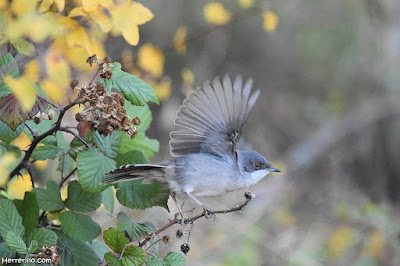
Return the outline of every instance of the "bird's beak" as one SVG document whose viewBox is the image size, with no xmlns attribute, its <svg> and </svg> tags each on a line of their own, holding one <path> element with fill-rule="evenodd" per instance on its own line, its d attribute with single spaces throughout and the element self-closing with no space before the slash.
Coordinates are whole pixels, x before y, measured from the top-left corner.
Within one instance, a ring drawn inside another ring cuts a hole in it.
<svg viewBox="0 0 400 266">
<path fill-rule="evenodd" d="M 274 168 L 268 168 L 268 171 L 271 172 L 281 172 L 281 170 Z"/>
</svg>

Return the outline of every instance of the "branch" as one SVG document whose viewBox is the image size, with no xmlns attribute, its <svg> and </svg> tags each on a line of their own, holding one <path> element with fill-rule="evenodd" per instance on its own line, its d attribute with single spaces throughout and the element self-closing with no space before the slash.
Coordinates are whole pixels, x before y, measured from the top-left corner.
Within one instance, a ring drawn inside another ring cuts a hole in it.
<svg viewBox="0 0 400 266">
<path fill-rule="evenodd" d="M 20 174 L 20 171 L 24 168 L 28 170 L 29 173 L 30 169 L 30 167 L 29 160 L 34 150 L 40 141 L 41 141 L 48 136 L 55 134 L 56 132 L 60 130 L 61 126 L 61 122 L 67 110 L 68 110 L 75 105 L 79 103 L 80 99 L 76 98 L 75 100 L 60 110 L 60 113 L 58 118 L 54 126 L 42 134 L 35 137 L 34 138 L 29 148 L 25 153 L 25 155 L 21 162 L 13 169 L 9 175 L 10 180 L 13 176 Z"/>
<path fill-rule="evenodd" d="M 207 219 L 213 217 L 217 214 L 225 214 L 240 211 L 251 201 L 255 198 L 254 194 L 250 192 L 246 192 L 245 195 L 246 201 L 230 209 L 224 210 L 218 210 L 214 211 L 210 210 L 206 210 L 199 214 L 192 217 L 186 218 L 178 218 L 179 214 L 175 215 L 174 219 L 170 220 L 169 223 L 163 226 L 156 231 L 139 238 L 124 246 L 123 250 L 121 251 L 120 258 L 121 259 L 123 255 L 126 248 L 133 245 L 139 243 L 139 247 L 143 247 L 152 237 L 159 234 L 167 229 L 172 226 L 176 224 L 184 225 L 191 224 L 193 225 L 194 221 L 195 221 L 203 217 Z M 144 241 L 141 244 L 140 241 Z"/>
<path fill-rule="evenodd" d="M 66 177 L 61 179 L 61 181 L 59 185 L 59 187 L 60 189 L 67 180 L 69 178 L 73 175 L 74 175 L 77 170 L 77 167 L 75 167 Z"/>
<path fill-rule="evenodd" d="M 73 135 L 78 139 L 88 148 L 89 148 L 89 146 L 87 142 L 77 134 L 71 130 L 65 127 L 62 127 L 58 130 L 69 133 Z"/>
</svg>

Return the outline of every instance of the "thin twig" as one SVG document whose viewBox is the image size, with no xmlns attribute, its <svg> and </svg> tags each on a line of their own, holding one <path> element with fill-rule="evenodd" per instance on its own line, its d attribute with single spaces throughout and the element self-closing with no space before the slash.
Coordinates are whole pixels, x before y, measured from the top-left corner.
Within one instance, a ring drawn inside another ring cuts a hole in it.
<svg viewBox="0 0 400 266">
<path fill-rule="evenodd" d="M 66 127 L 62 127 L 58 130 L 69 133 L 73 135 L 78 139 L 88 148 L 89 148 L 89 146 L 87 142 L 77 134 L 71 130 Z"/>
<path fill-rule="evenodd" d="M 77 170 L 77 167 L 75 167 L 67 176 L 60 181 L 59 187 L 60 189 L 67 180 L 68 179 L 73 175 L 74 175 Z"/>
<path fill-rule="evenodd" d="M 92 83 L 100 71 L 100 67 L 99 66 L 96 72 L 93 77 L 89 83 L 90 85 Z"/>
<path fill-rule="evenodd" d="M 25 122 L 27 121 L 24 121 L 24 124 L 28 129 L 31 133 L 33 138 L 35 138 L 36 137 L 37 133 L 33 128 L 29 126 L 30 125 Z"/>
</svg>

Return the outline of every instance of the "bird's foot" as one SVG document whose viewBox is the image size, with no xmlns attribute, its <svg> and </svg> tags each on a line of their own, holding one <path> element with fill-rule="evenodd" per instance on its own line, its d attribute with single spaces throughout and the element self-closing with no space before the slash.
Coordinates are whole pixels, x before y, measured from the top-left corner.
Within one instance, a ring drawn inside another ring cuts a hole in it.
<svg viewBox="0 0 400 266">
<path fill-rule="evenodd" d="M 203 209 L 204 217 L 207 219 L 215 218 L 216 216 L 213 212 L 212 214 L 212 210 L 204 206 L 203 205 Z"/>
</svg>

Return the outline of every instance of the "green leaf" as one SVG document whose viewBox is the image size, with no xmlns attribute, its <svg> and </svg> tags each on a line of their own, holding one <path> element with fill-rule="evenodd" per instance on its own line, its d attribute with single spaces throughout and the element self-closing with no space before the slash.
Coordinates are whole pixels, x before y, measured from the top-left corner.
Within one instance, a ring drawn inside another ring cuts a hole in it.
<svg viewBox="0 0 400 266">
<path fill-rule="evenodd" d="M 114 228 L 109 228 L 109 229 L 103 232 L 103 237 L 105 244 L 111 248 L 111 249 L 120 254 L 126 244 L 129 244 L 129 239 L 125 236 L 124 232 L 118 229 Z"/>
<path fill-rule="evenodd" d="M 33 54 L 35 50 L 35 48 L 33 44 L 29 42 L 22 38 L 14 38 L 10 39 L 10 42 L 19 53 L 23 55 L 29 56 Z"/>
<path fill-rule="evenodd" d="M 116 168 L 116 164 L 115 161 L 105 156 L 95 148 L 89 148 L 89 149 L 78 154 L 78 173 L 79 181 L 83 190 L 90 193 L 97 193 L 101 192 L 107 188 L 107 186 L 100 185 L 100 181 L 104 174 Z"/>
<path fill-rule="evenodd" d="M 60 150 L 57 146 L 53 145 L 45 145 L 41 146 L 37 146 L 34 150 L 31 156 L 33 158 L 37 160 L 41 160 L 54 159 L 60 154 Z"/>
<path fill-rule="evenodd" d="M 133 150 L 122 154 L 118 154 L 117 158 L 116 156 L 117 167 L 119 167 L 123 165 L 134 164 L 143 164 L 148 163 L 148 161 L 144 155 L 143 152 L 137 150 Z"/>
<path fill-rule="evenodd" d="M 8 21 L 7 17 L 4 12 L 0 10 L 0 30 L 4 35 L 8 35 L 9 31 L 8 25 Z"/>
<path fill-rule="evenodd" d="M 31 241 L 29 246 L 28 249 L 28 253 L 33 253 L 39 250 L 39 246 L 38 241 L 34 240 L 32 241 Z"/>
<path fill-rule="evenodd" d="M 182 254 L 174 252 L 169 252 L 164 258 L 164 262 L 169 266 L 184 266 L 186 263 L 184 256 Z"/>
<path fill-rule="evenodd" d="M 112 185 L 102 192 L 102 200 L 106 209 L 112 213 L 113 213 L 114 209 L 115 200 L 113 188 Z"/>
<path fill-rule="evenodd" d="M 17 235 L 22 236 L 25 230 L 22 224 L 22 219 L 17 210 L 15 206 L 10 200 L 6 199 L 0 199 L 0 235 L 3 239 L 6 238 L 7 232 L 13 232 Z"/>
<path fill-rule="evenodd" d="M 131 117 L 131 118 L 138 117 L 140 118 L 141 122 L 141 124 L 136 126 L 139 132 L 145 132 L 149 127 L 151 123 L 152 119 L 152 114 L 150 109 L 148 105 L 142 106 L 137 106 L 133 105 L 129 102 L 125 102 L 125 107 L 127 111 L 127 115 Z"/>
<path fill-rule="evenodd" d="M 145 235 L 156 231 L 156 228 L 150 222 L 140 223 L 134 221 L 129 218 L 125 213 L 121 212 L 120 212 L 117 217 L 118 217 L 118 229 L 124 232 L 127 232 L 132 239 L 135 240 Z"/>
<path fill-rule="evenodd" d="M 54 180 L 48 180 L 47 185 L 47 189 L 40 188 L 36 188 L 35 191 L 36 191 L 36 195 L 39 207 L 43 210 L 52 212 L 61 210 L 65 207 L 61 198 L 61 194 L 57 184 Z"/>
<path fill-rule="evenodd" d="M 23 200 L 15 200 L 14 202 L 18 211 L 22 218 L 22 223 L 25 228 L 26 232 L 27 233 L 28 233 L 38 226 L 39 208 L 36 196 L 37 195 L 33 192 L 25 192 L 25 195 Z"/>
<path fill-rule="evenodd" d="M 95 238 L 101 233 L 101 229 L 99 225 L 86 215 L 70 211 L 65 211 L 60 214 L 61 229 L 66 235 L 77 240 L 86 241 L 90 242 Z"/>
<path fill-rule="evenodd" d="M 125 133 L 118 131 L 114 131 L 111 135 L 105 136 L 100 135 L 96 130 L 92 135 L 93 140 L 95 145 L 107 156 L 114 159 L 116 157 L 119 150 L 122 136 Z"/>
<path fill-rule="evenodd" d="M 71 181 L 73 182 L 69 183 L 68 190 L 68 197 L 65 202 L 66 207 L 72 210 L 80 212 L 89 212 L 95 210 L 99 207 L 100 207 L 102 201 L 102 197 L 101 194 L 89 194 L 85 192 L 83 192 L 80 185 L 78 181 Z"/>
<path fill-rule="evenodd" d="M 61 232 L 57 232 L 58 238 L 57 245 L 62 248 L 63 248 L 63 252 L 60 254 L 61 260 L 62 265 L 69 266 L 97 266 L 100 261 L 92 247 L 80 241 L 70 238 L 66 236 Z"/>
<path fill-rule="evenodd" d="M 130 246 L 125 250 L 124 255 L 123 255 L 121 260 L 113 255 L 111 252 L 105 254 L 104 257 L 109 265 L 112 266 L 137 266 L 142 265 L 145 261 L 146 257 L 146 253 L 144 252 L 142 248 L 135 246 Z"/>
<path fill-rule="evenodd" d="M 7 144 L 3 142 L 0 142 L 0 155 L 5 155 L 6 153 L 10 153 L 14 154 L 16 158 L 19 158 L 21 155 L 22 154 L 20 148 L 16 146 L 11 144 Z"/>
<path fill-rule="evenodd" d="M 106 245 L 101 241 L 97 240 L 92 240 L 94 241 L 90 244 L 89 244 L 95 252 L 97 256 L 100 260 L 102 260 L 104 259 L 104 255 L 109 251 Z"/>
<path fill-rule="evenodd" d="M 22 124 L 20 124 L 14 132 L 7 124 L 0 120 L 0 140 L 8 144 L 18 137 L 21 133 L 23 131 L 23 127 L 26 127 Z"/>
<path fill-rule="evenodd" d="M 76 137 L 71 141 L 70 146 L 70 150 L 69 154 L 76 162 L 77 156 L 78 154 L 83 151 L 86 150 L 86 146 L 77 138 Z M 87 136 L 85 139 L 86 142 L 90 142 L 89 141 L 91 135 L 90 131 L 87 135 Z"/>
<path fill-rule="evenodd" d="M 144 209 L 149 207 L 158 206 L 164 207 L 168 210 L 167 202 L 169 197 L 169 193 L 167 189 L 162 185 L 157 183 L 151 184 L 142 184 L 142 179 L 137 180 L 128 181 L 117 184 L 117 198 L 120 203 L 125 206 L 136 209 Z"/>
<path fill-rule="evenodd" d="M 121 145 L 120 152 L 118 153 L 123 154 L 132 150 L 137 150 L 142 151 L 147 159 L 151 157 L 156 153 L 159 151 L 159 142 L 156 140 L 150 139 L 145 136 L 143 132 L 139 132 L 139 134 L 132 140 L 129 136 L 125 135 L 122 136 Z"/>
<path fill-rule="evenodd" d="M 11 231 L 7 232 L 5 240 L 8 247 L 13 250 L 16 250 L 17 253 L 23 255 L 28 254 L 27 248 L 23 240 L 20 235 L 16 234 L 14 231 Z"/>
<path fill-rule="evenodd" d="M 9 249 L 7 246 L 6 242 L 1 242 L 0 245 L 0 258 L 14 258 L 16 254 L 16 251 L 14 250 Z"/>
<path fill-rule="evenodd" d="M 146 262 L 146 266 L 164 266 L 166 265 L 163 260 L 162 260 L 157 257 L 152 257 Z"/>
<path fill-rule="evenodd" d="M 19 75 L 19 70 L 17 64 L 15 60 L 10 53 L 7 53 L 7 54 L 1 57 L 0 58 L 0 98 L 4 97 L 11 93 L 11 91 L 8 87 L 4 82 L 3 79 L 5 76 L 7 74 L 13 77 L 13 78 L 17 78 Z M 5 17 L 3 12 L 0 11 L 0 31 L 2 31 L 1 29 L 1 25 L 3 21 L 4 18 L 6 23 L 7 22 L 7 18 Z M 8 30 L 8 25 L 7 28 Z"/>
<path fill-rule="evenodd" d="M 27 243 L 34 241 L 37 241 L 39 249 L 40 249 L 45 245 L 49 246 L 56 243 L 58 238 L 57 234 L 53 231 L 48 229 L 40 228 L 36 228 L 28 234 L 26 239 Z"/>
<path fill-rule="evenodd" d="M 64 137 L 64 133 L 60 131 L 59 130 L 56 134 L 56 141 L 58 148 L 64 151 L 68 151 L 68 150 L 70 146 L 68 141 L 66 141 Z"/>
<path fill-rule="evenodd" d="M 111 79 L 102 79 L 98 82 L 105 85 L 108 90 L 111 90 L 111 88 L 115 88 L 119 91 L 122 92 L 125 98 L 135 105 L 144 105 L 148 102 L 156 103 L 159 104 L 159 102 L 155 93 L 155 92 L 151 86 L 142 80 L 135 76 L 126 72 L 122 71 L 120 63 L 115 62 L 113 67 L 109 67 L 113 74 Z"/>
</svg>

